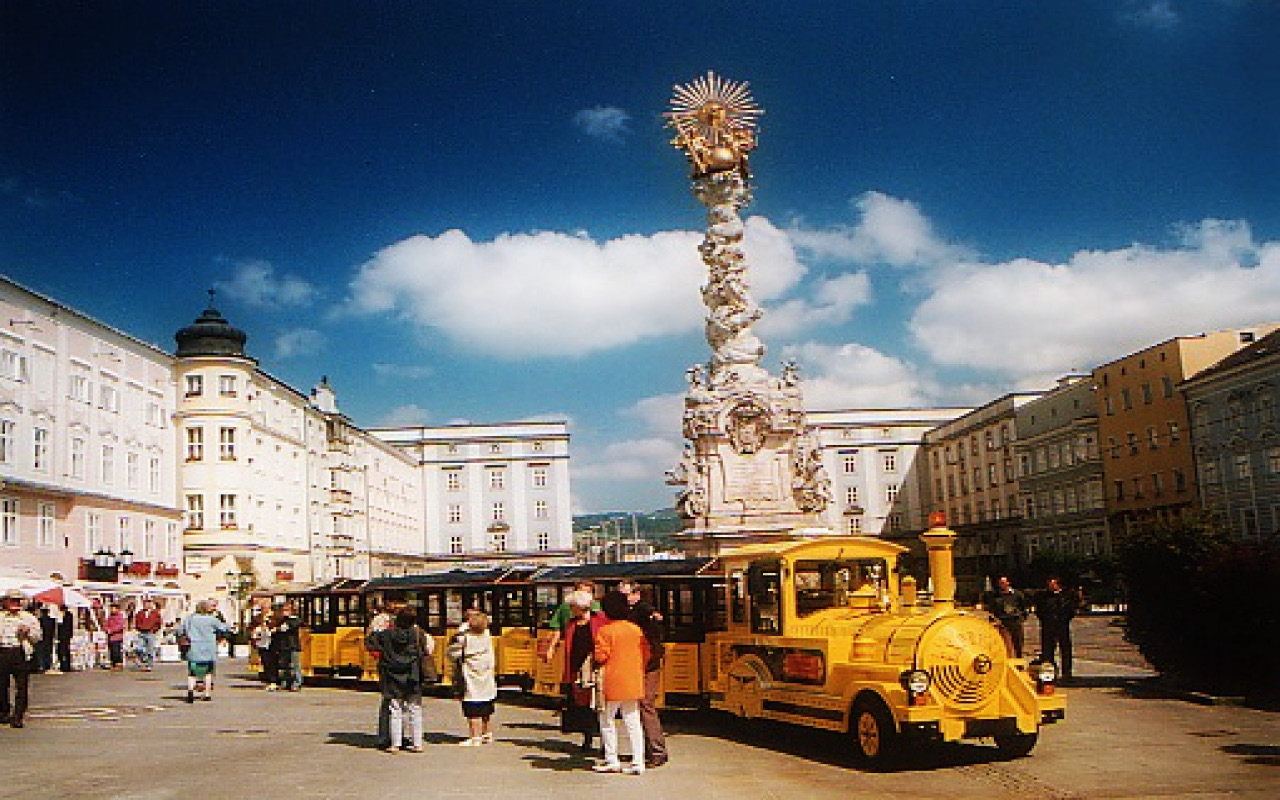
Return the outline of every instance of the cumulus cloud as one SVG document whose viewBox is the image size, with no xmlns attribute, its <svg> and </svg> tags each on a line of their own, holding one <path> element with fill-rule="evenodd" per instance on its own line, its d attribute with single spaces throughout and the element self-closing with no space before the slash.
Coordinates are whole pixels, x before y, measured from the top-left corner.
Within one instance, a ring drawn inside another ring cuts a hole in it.
<svg viewBox="0 0 1280 800">
<path fill-rule="evenodd" d="M 316 355 L 320 353 L 326 342 L 324 335 L 317 330 L 305 328 L 298 328 L 289 330 L 279 334 L 274 341 L 274 352 L 276 357 L 283 359 Z"/>
<path fill-rule="evenodd" d="M 837 326 L 848 322 L 856 308 L 867 305 L 872 300 L 869 276 L 864 272 L 851 272 L 827 278 L 820 278 L 813 282 L 808 298 L 791 298 L 771 306 L 756 328 L 759 333 L 767 339 L 793 336 L 803 330 L 816 326 Z"/>
<path fill-rule="evenodd" d="M 795 359 L 802 370 L 805 404 L 810 409 L 877 408 L 921 406 L 934 402 L 940 393 L 936 382 L 918 367 L 908 362 L 856 343 L 833 345 L 810 342 L 784 348 L 784 356 Z"/>
<path fill-rule="evenodd" d="M 383 415 L 377 426 L 394 427 L 426 425 L 430 417 L 429 411 L 419 405 L 410 403 L 395 407 Z"/>
<path fill-rule="evenodd" d="M 214 285 L 228 297 L 258 308 L 302 307 L 312 303 L 319 295 L 318 288 L 301 277 L 285 274 L 278 274 L 270 263 L 260 260 L 250 260 L 235 264 L 233 277 L 228 281 L 218 281 Z"/>
<path fill-rule="evenodd" d="M 803 251 L 821 259 L 869 265 L 886 265 L 896 267 L 925 267 L 948 263 L 971 255 L 967 248 L 947 242 L 938 236 L 929 220 L 914 203 L 875 191 L 865 193 L 854 200 L 852 204 L 860 217 L 856 224 L 817 230 L 798 225 L 789 230 L 790 238 Z"/>
<path fill-rule="evenodd" d="M 962 263 L 936 275 L 931 294 L 916 308 L 909 326 L 918 343 L 937 364 L 1001 371 L 1015 376 L 1087 369 L 1167 338 L 1275 320 L 1280 287 L 1280 242 L 1256 243 L 1246 222 L 1207 220 L 1177 228 L 1178 244 L 1167 248 L 1138 244 L 1110 251 L 1082 250 L 1060 265 L 1025 258 L 997 264 Z"/>
<path fill-rule="evenodd" d="M 590 137 L 612 142 L 619 142 L 629 133 L 628 124 L 631 118 L 629 113 L 623 109 L 611 106 L 597 106 L 593 108 L 580 110 L 574 114 L 573 121 L 576 126 Z"/>
<path fill-rule="evenodd" d="M 578 356 L 699 329 L 705 312 L 699 290 L 707 275 L 696 250 L 701 234 L 679 230 L 597 241 L 584 234 L 549 232 L 502 235 L 489 242 L 475 242 L 460 230 L 449 230 L 437 236 L 416 236 L 387 247 L 359 269 L 350 286 L 349 312 L 369 314 L 397 313 L 423 329 L 435 329 L 465 347 L 484 354 L 508 358 L 539 356 Z M 744 247 L 752 267 L 753 293 L 759 302 L 777 297 L 797 286 L 805 272 L 786 234 L 761 217 L 747 220 Z"/>
</svg>

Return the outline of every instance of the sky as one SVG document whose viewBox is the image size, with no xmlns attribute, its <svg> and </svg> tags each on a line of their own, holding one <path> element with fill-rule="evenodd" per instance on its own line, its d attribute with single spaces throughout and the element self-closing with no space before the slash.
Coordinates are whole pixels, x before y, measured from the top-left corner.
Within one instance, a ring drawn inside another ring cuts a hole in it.
<svg viewBox="0 0 1280 800">
<path fill-rule="evenodd" d="M 174 332 L 199 316 L 214 288 L 217 308 L 249 335 L 247 350 L 269 374 L 304 392 L 326 375 L 344 412 L 360 427 L 561 419 L 570 423 L 574 511 L 655 510 L 673 502 L 662 475 L 678 461 L 685 369 L 709 359 L 699 289 L 708 276 L 697 252 L 706 211 L 691 195 L 688 166 L 662 122 L 673 88 L 711 72 L 747 84 L 762 109 L 744 247 L 769 370 L 796 358 L 809 409 L 977 406 L 1010 391 L 1048 389 L 1055 380 L 1174 336 L 1280 319 L 1280 1 L 1268 0 L 1080 0 L 1052 3 L 940 0 L 805 2 L 335 2 L 331 0 L 67 2 L 0 0 L 0 274 L 172 353 Z"/>
</svg>

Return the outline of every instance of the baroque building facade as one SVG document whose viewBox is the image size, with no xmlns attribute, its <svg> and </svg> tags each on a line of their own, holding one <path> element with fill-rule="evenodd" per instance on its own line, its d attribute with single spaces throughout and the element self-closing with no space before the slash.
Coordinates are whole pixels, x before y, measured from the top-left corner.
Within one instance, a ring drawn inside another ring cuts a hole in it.
<svg viewBox="0 0 1280 800">
<path fill-rule="evenodd" d="M 39 575 L 109 584 L 122 580 L 160 593 L 177 580 L 183 559 L 173 419 L 176 403 L 173 357 L 156 347 L 93 320 L 55 300 L 0 278 L 0 567 Z"/>
<path fill-rule="evenodd" d="M 1280 399 L 1280 331 L 1275 331 L 1248 345 L 1179 386 L 1187 400 L 1190 416 L 1190 439 L 1197 468 L 1200 507 L 1241 541 L 1273 539 L 1280 534 L 1280 419 L 1276 416 Z"/>
<path fill-rule="evenodd" d="M 859 409 L 810 411 L 808 418 L 831 484 L 832 503 L 823 511 L 822 522 L 833 531 L 852 535 L 897 536 L 924 530 L 929 512 L 929 496 L 922 485 L 918 457 L 927 432 L 972 410 L 958 407 L 931 408 Z"/>
<path fill-rule="evenodd" d="M 1188 435 L 1190 421 L 1186 399 L 1177 387 L 1223 359 L 1277 329 L 1275 324 L 1267 324 L 1169 339 L 1095 368 L 1092 374 L 1098 395 L 1099 437 L 1105 481 L 1110 539 L 1117 543 L 1131 526 L 1153 520 L 1174 520 L 1195 507 L 1198 503 L 1195 457 Z"/>
<path fill-rule="evenodd" d="M 1017 417 L 1019 409 L 1042 395 L 1038 392 L 1010 393 L 936 427 L 924 436 L 923 486 L 931 508 L 944 510 L 951 528 L 958 534 L 955 548 L 958 596 L 975 601 L 991 574 L 1008 570 L 1018 563 L 1022 513 L 1015 449 L 1018 440 Z"/>
<path fill-rule="evenodd" d="M 335 580 L 428 571 L 465 562 L 558 561 L 572 553 L 568 431 L 564 422 L 453 426 L 372 431 L 358 426 L 340 411 L 336 392 L 325 378 L 307 395 L 268 374 L 246 351 L 247 336 L 211 305 L 175 335 L 176 350 L 170 354 L 0 277 L 0 570 L 85 582 L 106 592 L 234 596 Z M 105 556 L 111 564 L 109 585 L 97 565 Z"/>
<path fill-rule="evenodd" d="M 1040 551 L 1088 556 L 1112 552 L 1106 521 L 1106 501 L 1098 433 L 1096 392 L 1090 375 L 1072 374 L 1059 379 L 1057 387 L 1017 408 L 1015 422 L 1016 439 L 1015 450 L 1022 517 L 1022 557 L 1029 563 Z"/>
<path fill-rule="evenodd" d="M 370 429 L 370 434 L 410 455 L 420 468 L 427 551 L 446 561 L 476 564 L 493 564 L 534 560 L 540 563 L 571 560 L 574 552 L 569 470 L 569 432 L 563 420 L 497 424 L 464 424 L 438 427 L 416 426 Z"/>
</svg>

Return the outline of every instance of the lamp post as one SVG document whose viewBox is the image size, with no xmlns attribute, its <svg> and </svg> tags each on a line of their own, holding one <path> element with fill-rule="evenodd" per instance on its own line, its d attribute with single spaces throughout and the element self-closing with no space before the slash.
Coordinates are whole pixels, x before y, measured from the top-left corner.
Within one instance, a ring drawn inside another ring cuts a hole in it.
<svg viewBox="0 0 1280 800">
<path fill-rule="evenodd" d="M 133 562 L 133 553 L 127 548 L 123 549 L 118 555 L 109 548 L 103 546 L 93 554 L 87 577 L 92 580 L 114 583 L 118 581 L 121 568 L 128 570 Z"/>
</svg>

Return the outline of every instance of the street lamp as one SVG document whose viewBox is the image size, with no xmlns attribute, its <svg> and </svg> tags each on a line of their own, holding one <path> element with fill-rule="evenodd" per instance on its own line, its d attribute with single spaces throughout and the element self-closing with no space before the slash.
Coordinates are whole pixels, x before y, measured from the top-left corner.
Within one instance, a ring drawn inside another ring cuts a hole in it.
<svg viewBox="0 0 1280 800">
<path fill-rule="evenodd" d="M 245 622 L 243 618 L 244 602 L 252 592 L 255 585 L 254 572 L 242 572 L 238 570 L 229 570 L 225 574 L 227 588 L 229 597 L 232 603 L 232 615 L 235 620 L 237 631 L 243 631 Z M 235 638 L 229 640 L 229 656 L 233 657 Z"/>
</svg>

